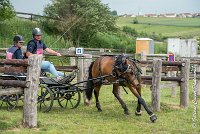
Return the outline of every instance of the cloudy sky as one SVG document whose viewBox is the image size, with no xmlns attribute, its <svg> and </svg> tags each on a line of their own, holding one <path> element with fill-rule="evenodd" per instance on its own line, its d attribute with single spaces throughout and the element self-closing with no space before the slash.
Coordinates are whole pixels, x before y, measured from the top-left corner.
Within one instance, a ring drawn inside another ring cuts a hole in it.
<svg viewBox="0 0 200 134">
<path fill-rule="evenodd" d="M 127 13 L 128 14 L 132 13 L 136 14 L 140 13 L 145 14 L 150 13 L 154 13 L 158 14 L 163 13 L 200 13 L 200 0 L 102 0 L 102 3 L 107 4 L 108 4 L 111 9 L 112 10 L 110 11 L 115 10 L 117 11 L 119 15 Z M 50 0 L 10 0 L 16 11 L 20 12 L 24 12 L 38 14 L 42 14 L 44 8 L 49 2 L 50 4 Z"/>
</svg>

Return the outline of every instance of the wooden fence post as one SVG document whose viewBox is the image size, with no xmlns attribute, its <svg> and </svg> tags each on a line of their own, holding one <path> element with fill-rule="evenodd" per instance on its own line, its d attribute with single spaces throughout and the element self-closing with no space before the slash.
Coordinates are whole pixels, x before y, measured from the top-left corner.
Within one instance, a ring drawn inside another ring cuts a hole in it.
<svg viewBox="0 0 200 134">
<path fill-rule="evenodd" d="M 152 85 L 151 89 L 152 87 L 152 110 L 155 111 L 160 111 L 160 84 L 161 80 L 162 66 L 162 60 L 158 59 L 159 60 L 153 60 L 153 68 Z"/>
<path fill-rule="evenodd" d="M 70 64 L 71 66 L 75 66 L 76 64 L 75 57 L 70 57 Z M 75 51 L 75 47 L 71 47 L 70 49 L 69 47 L 69 54 L 74 55 L 76 50 Z"/>
<path fill-rule="evenodd" d="M 171 97 L 176 97 L 177 92 L 176 91 L 176 87 L 172 87 L 171 92 Z"/>
<path fill-rule="evenodd" d="M 88 79 L 88 74 L 89 76 L 88 71 L 89 67 L 92 61 L 92 55 L 90 54 L 84 54 L 84 68 L 83 66 L 84 70 L 83 68 L 84 77 L 84 81 Z M 87 97 L 86 99 L 85 91 L 83 92 L 84 104 L 87 105 L 88 104 Z M 86 88 L 87 87 L 87 83 L 85 83 L 87 82 L 83 83 L 83 87 Z"/>
<path fill-rule="evenodd" d="M 32 127 L 37 127 L 37 95 L 39 80 L 40 73 L 41 67 L 42 55 L 31 55 L 28 59 L 29 66 L 27 68 L 27 76 L 26 81 L 30 81 L 30 85 L 29 87 L 24 89 L 24 96 L 23 117 L 23 126 L 25 127 L 34 128 Z"/>
<path fill-rule="evenodd" d="M 177 86 L 172 86 L 171 89 L 171 97 L 176 97 L 177 92 L 176 87 Z M 167 74 L 168 77 L 176 77 L 176 71 L 168 71 Z M 171 83 L 173 83 L 172 81 Z"/>
<path fill-rule="evenodd" d="M 183 107 L 188 107 L 189 97 L 188 89 L 189 87 L 189 74 L 190 64 L 190 60 L 188 59 L 182 59 L 181 62 L 182 60 L 183 64 L 181 68 L 181 75 L 184 81 L 180 82 L 180 106 Z"/>
<path fill-rule="evenodd" d="M 77 82 L 83 81 L 84 73 L 83 74 L 84 70 L 84 59 L 83 61 L 84 58 L 80 56 L 79 58 L 78 56 L 78 64 L 77 62 L 78 65 L 77 66 L 79 70 L 77 76 Z M 83 83 L 79 84 L 82 86 L 83 86 Z"/>
<path fill-rule="evenodd" d="M 143 51 L 141 53 L 141 61 L 146 61 L 147 59 L 146 53 Z M 142 72 L 142 76 L 145 76 L 146 74 L 146 67 L 141 67 Z"/>
</svg>

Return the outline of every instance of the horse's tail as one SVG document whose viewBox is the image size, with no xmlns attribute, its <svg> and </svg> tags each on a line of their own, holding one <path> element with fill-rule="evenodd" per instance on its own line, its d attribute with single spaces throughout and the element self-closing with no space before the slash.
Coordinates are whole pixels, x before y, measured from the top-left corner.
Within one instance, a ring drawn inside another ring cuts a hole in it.
<svg viewBox="0 0 200 134">
<path fill-rule="evenodd" d="M 87 84 L 86 95 L 87 99 L 90 100 L 91 100 L 94 87 L 94 84 L 92 78 L 92 69 L 94 62 L 92 62 L 89 67 L 88 73 L 89 72 Z"/>
</svg>

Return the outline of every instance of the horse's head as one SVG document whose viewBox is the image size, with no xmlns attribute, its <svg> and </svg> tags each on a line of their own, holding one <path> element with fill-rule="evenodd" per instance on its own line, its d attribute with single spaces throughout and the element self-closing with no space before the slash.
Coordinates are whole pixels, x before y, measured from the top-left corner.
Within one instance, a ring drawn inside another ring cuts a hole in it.
<svg viewBox="0 0 200 134">
<path fill-rule="evenodd" d="M 126 56 L 122 55 L 121 55 L 117 57 L 114 65 L 114 72 L 116 73 L 116 77 L 125 79 L 125 80 L 127 84 L 131 84 L 133 86 L 138 86 L 136 85 L 140 84 L 141 79 L 140 78 L 141 72 L 140 68 L 139 68 L 137 63 L 138 61 L 132 59 L 128 59 Z"/>
</svg>

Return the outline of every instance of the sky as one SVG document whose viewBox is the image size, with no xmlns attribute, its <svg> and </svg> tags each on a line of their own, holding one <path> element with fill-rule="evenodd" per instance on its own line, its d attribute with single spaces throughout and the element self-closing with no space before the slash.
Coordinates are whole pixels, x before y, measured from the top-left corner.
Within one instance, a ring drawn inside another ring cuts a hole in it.
<svg viewBox="0 0 200 134">
<path fill-rule="evenodd" d="M 103 4 L 108 4 L 108 7 L 109 5 L 111 11 L 116 10 L 118 14 L 118 15 L 129 14 L 150 14 L 173 13 L 200 13 L 200 0 L 101 0 Z M 48 0 L 10 0 L 16 11 L 20 12 L 24 12 L 29 13 L 38 14 L 42 15 L 43 14 L 43 10 L 46 5 L 52 1 Z"/>
</svg>

